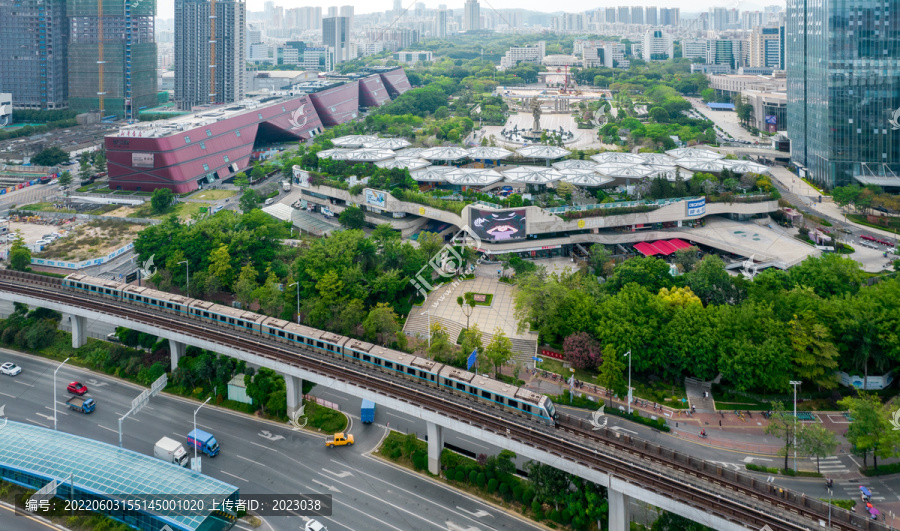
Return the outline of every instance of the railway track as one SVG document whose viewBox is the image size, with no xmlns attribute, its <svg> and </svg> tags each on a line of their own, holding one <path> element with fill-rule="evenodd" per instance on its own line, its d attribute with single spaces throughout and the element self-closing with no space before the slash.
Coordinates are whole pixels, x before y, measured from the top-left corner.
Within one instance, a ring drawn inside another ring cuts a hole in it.
<svg viewBox="0 0 900 531">
<path fill-rule="evenodd" d="M 643 440 L 623 435 L 609 429 L 595 430 L 587 421 L 561 413 L 558 429 L 500 414 L 498 410 L 472 400 L 466 400 L 444 391 L 418 385 L 352 364 L 346 364 L 313 351 L 266 340 L 245 332 L 172 316 L 104 298 L 94 298 L 63 291 L 59 280 L 38 275 L 0 271 L 0 290 L 90 310 L 181 333 L 292 365 L 314 373 L 394 398 L 552 454 L 717 516 L 756 529 L 768 525 L 772 530 L 797 531 L 824 527 L 828 517 L 827 503 L 762 482 L 752 476 L 736 472 Z M 889 528 L 858 515 L 833 506 L 831 513 L 831 529 L 881 531 Z"/>
</svg>

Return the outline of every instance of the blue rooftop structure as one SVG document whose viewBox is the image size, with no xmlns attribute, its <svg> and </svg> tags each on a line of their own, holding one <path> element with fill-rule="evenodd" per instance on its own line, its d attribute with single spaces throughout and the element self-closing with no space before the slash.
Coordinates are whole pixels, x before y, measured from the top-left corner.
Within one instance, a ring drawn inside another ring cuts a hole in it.
<svg viewBox="0 0 900 531">
<path fill-rule="evenodd" d="M 179 495 L 208 496 L 204 511 L 181 511 L 177 509 L 163 513 L 148 511 L 128 511 L 109 515 L 141 530 L 157 531 L 168 525 L 172 530 L 195 531 L 210 531 L 231 528 L 234 517 L 212 510 L 211 499 L 238 501 L 239 492 L 237 487 L 164 461 L 105 443 L 70 434 L 8 420 L 0 429 L 0 479 L 38 490 L 54 479 L 59 484 L 58 497 L 68 498 L 70 494 L 70 477 L 73 478 L 75 499 L 115 499 L 144 497 L 148 499 L 165 497 L 169 500 L 177 500 Z"/>
<path fill-rule="evenodd" d="M 712 110 L 721 110 L 734 111 L 735 107 L 733 103 L 719 103 L 711 102 L 706 105 Z"/>
</svg>

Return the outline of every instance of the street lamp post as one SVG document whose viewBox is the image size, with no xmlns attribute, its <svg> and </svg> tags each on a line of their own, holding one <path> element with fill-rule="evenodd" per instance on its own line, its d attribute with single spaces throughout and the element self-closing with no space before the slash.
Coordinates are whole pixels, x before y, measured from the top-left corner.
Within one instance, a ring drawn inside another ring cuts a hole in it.
<svg viewBox="0 0 900 531">
<path fill-rule="evenodd" d="M 186 287 L 187 295 L 189 296 L 190 295 L 189 290 L 189 264 L 187 260 L 178 263 L 179 265 L 181 264 L 185 264 L 186 266 L 186 278 L 187 276 Z"/>
<path fill-rule="evenodd" d="M 793 432 L 794 460 L 794 471 L 797 472 L 797 433 L 796 435 L 798 421 L 797 416 L 797 386 L 803 383 L 799 381 L 791 381 L 789 382 L 794 388 L 794 407 Z"/>
<path fill-rule="evenodd" d="M 291 287 L 295 285 L 297 286 L 297 317 L 298 323 L 299 325 L 299 321 L 300 299 L 300 289 L 299 283 L 293 283 L 287 287 Z"/>
<path fill-rule="evenodd" d="M 629 350 L 624 356 L 628 357 L 629 363 L 628 389 L 627 397 L 628 403 L 628 413 L 631 414 L 632 412 L 632 398 L 631 375 L 631 351 Z"/>
<path fill-rule="evenodd" d="M 194 433 L 196 434 L 197 427 L 196 420 L 197 413 L 201 410 L 200 409 L 210 401 L 212 397 L 211 396 L 194 411 L 193 418 Z M 197 445 L 195 440 L 194 445 L 194 458 L 197 459 Z"/>
<path fill-rule="evenodd" d="M 53 390 L 54 394 L 53 404 L 54 418 L 54 430 L 58 429 L 57 428 L 57 389 L 56 378 L 58 370 L 71 358 L 66 358 L 56 369 L 54 372 Z"/>
</svg>

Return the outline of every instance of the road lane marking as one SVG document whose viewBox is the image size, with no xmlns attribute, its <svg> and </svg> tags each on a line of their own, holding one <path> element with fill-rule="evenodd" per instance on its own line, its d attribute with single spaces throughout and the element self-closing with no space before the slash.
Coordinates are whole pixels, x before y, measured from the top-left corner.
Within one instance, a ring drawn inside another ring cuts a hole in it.
<svg viewBox="0 0 900 531">
<path fill-rule="evenodd" d="M 64 411 L 57 411 L 56 413 L 64 415 L 68 415 L 68 413 Z M 53 409 L 48 406 L 43 406 L 46 407 L 44 408 L 52 411 Z"/>
<path fill-rule="evenodd" d="M 484 446 L 460 436 L 457 436 L 457 439 L 461 441 L 465 441 L 467 443 L 480 448 L 487 450 L 489 449 L 488 447 Z"/>
<path fill-rule="evenodd" d="M 0 391 L 0 395 L 3 395 L 12 398 L 16 399 L 17 398 L 16 396 L 1 392 Z"/>
<path fill-rule="evenodd" d="M 221 473 L 249 483 L 250 482 L 246 479 L 230 473 L 226 471 L 220 471 Z"/>
<path fill-rule="evenodd" d="M 257 446 L 270 450 L 271 448 L 267 446 L 251 441 L 246 441 Z"/>
<path fill-rule="evenodd" d="M 37 424 L 46 428 L 50 428 L 51 427 L 42 423 L 26 417 L 26 420 L 35 424 Z"/>
<path fill-rule="evenodd" d="M 118 430 L 109 428 L 105 426 L 98 424 L 99 427 L 105 429 L 114 433 L 119 433 Z"/>
</svg>

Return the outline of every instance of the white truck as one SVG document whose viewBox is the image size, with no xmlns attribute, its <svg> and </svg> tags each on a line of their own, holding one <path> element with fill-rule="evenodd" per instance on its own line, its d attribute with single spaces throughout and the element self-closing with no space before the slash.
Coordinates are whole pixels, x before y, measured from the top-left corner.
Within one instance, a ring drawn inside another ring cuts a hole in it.
<svg viewBox="0 0 900 531">
<path fill-rule="evenodd" d="M 182 444 L 174 440 L 167 437 L 163 437 L 156 444 L 154 448 L 154 456 L 167 462 L 176 464 L 184 467 L 188 465 L 189 457 Z"/>
</svg>

